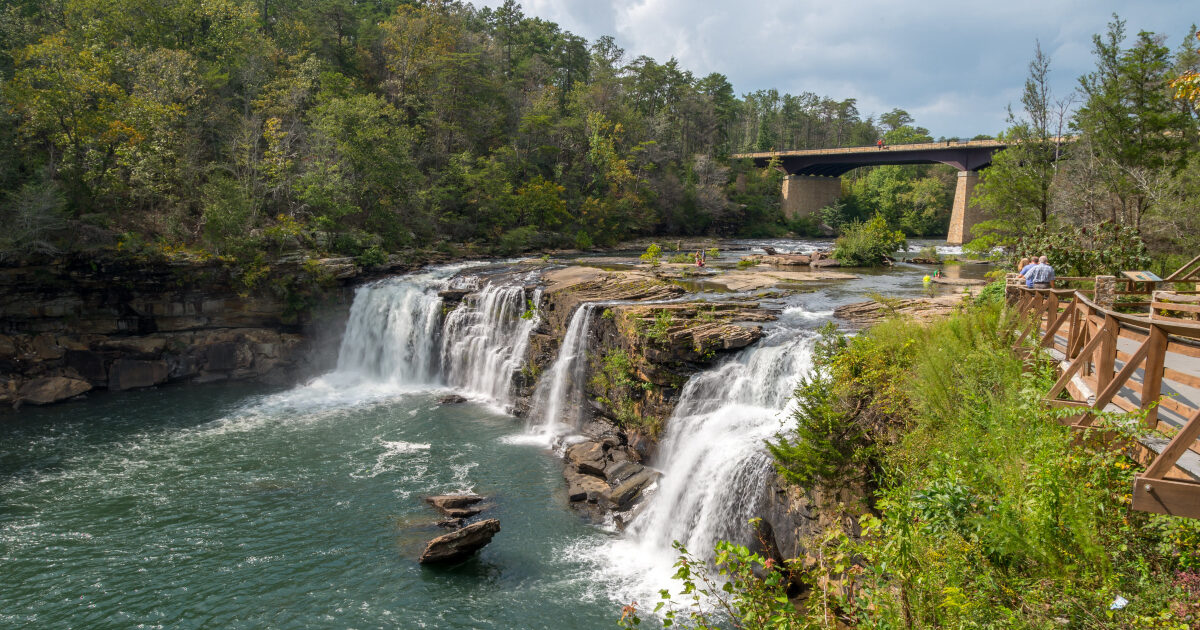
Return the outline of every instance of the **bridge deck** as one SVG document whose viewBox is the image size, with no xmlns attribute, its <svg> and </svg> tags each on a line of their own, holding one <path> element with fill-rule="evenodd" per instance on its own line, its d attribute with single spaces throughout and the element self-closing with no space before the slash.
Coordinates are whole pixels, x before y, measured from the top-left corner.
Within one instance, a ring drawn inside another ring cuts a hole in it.
<svg viewBox="0 0 1200 630">
<path fill-rule="evenodd" d="M 738 159 L 746 159 L 766 160 L 773 158 L 823 156 L 851 156 L 863 153 L 873 153 L 881 150 L 876 146 L 870 146 L 817 149 L 759 152 L 736 154 L 731 157 Z M 884 151 L 902 152 L 907 151 L 939 151 L 949 148 L 1006 148 L 1007 143 L 996 140 L 974 140 L 968 141 L 948 140 L 942 142 L 893 145 L 885 145 Z"/>
</svg>

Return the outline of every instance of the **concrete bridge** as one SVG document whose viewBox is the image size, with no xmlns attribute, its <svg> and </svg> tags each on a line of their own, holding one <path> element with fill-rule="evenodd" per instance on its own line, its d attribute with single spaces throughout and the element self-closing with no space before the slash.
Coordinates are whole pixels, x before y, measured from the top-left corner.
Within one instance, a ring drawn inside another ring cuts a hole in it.
<svg viewBox="0 0 1200 630">
<path fill-rule="evenodd" d="M 778 160 L 780 168 L 787 173 L 783 183 L 783 210 L 789 218 L 807 216 L 841 197 L 840 175 L 856 168 L 879 165 L 928 164 L 938 163 L 951 165 L 959 170 L 947 242 L 951 244 L 961 244 L 970 237 L 970 228 L 984 219 L 980 209 L 971 202 L 971 197 L 978 180 L 978 171 L 989 165 L 993 154 L 1007 146 L 1004 142 L 993 140 L 951 141 L 878 147 L 861 147 L 738 154 L 732 157 L 753 159 L 756 165 L 765 166 L 773 159 Z"/>
</svg>

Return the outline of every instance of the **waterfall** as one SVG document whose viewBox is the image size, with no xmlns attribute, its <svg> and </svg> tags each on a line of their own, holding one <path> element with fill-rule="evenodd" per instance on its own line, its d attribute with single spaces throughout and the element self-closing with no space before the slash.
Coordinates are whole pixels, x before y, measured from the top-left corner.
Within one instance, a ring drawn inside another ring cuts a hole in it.
<svg viewBox="0 0 1200 630">
<path fill-rule="evenodd" d="M 772 462 L 762 443 L 779 431 L 782 414 L 788 410 L 795 385 L 811 366 L 812 333 L 794 331 L 778 331 L 730 361 L 690 379 L 667 425 L 667 434 L 658 457 L 663 473 L 658 488 L 641 515 L 633 522 L 631 534 L 645 546 L 669 550 L 676 539 L 698 554 L 708 554 L 720 539 L 747 543 L 747 520 L 756 517 L 764 486 L 771 475 Z"/>
<path fill-rule="evenodd" d="M 698 557 L 709 557 L 719 540 L 748 544 L 753 533 L 747 521 L 758 516 L 773 464 L 763 443 L 781 428 L 780 420 L 793 408 L 792 394 L 799 380 L 812 366 L 813 331 L 780 328 L 732 359 L 690 378 L 670 419 L 655 462 L 663 474 L 624 536 L 599 552 L 606 571 L 617 574 L 623 585 L 618 587 L 622 600 L 645 600 L 670 583 L 676 554 L 671 544 L 677 540 Z"/>
<path fill-rule="evenodd" d="M 438 380 L 438 342 L 440 330 L 442 301 L 436 292 L 441 282 L 425 277 L 408 279 L 395 279 L 362 286 L 357 288 L 339 353 L 336 374 L 360 381 L 381 382 L 399 385 L 432 385 Z"/>
<path fill-rule="evenodd" d="M 485 397 L 501 405 L 507 405 L 511 400 L 514 373 L 520 369 L 529 341 L 530 334 L 539 322 L 535 311 L 526 314 L 526 292 L 520 285 L 489 284 L 477 293 L 468 295 L 460 306 L 448 314 L 444 325 L 441 357 L 447 384 L 458 389 Z M 536 293 L 532 299 L 536 303 L 540 293 Z"/>
<path fill-rule="evenodd" d="M 579 428 L 583 419 L 584 392 L 588 358 L 587 350 L 592 314 L 597 304 L 585 303 L 578 306 L 572 316 L 557 356 L 549 371 L 539 380 L 534 393 L 529 415 L 531 431 L 551 436 Z"/>
<path fill-rule="evenodd" d="M 513 379 L 528 347 L 530 333 L 538 323 L 536 316 L 525 318 L 526 302 L 523 278 L 494 282 L 475 276 L 455 276 L 464 266 L 459 264 L 364 285 L 356 290 L 333 378 L 341 383 L 370 383 L 406 386 L 448 386 L 502 405 L 510 402 Z M 448 288 L 477 288 L 481 289 L 466 296 L 458 307 L 444 315 L 444 301 L 437 293 Z"/>
</svg>

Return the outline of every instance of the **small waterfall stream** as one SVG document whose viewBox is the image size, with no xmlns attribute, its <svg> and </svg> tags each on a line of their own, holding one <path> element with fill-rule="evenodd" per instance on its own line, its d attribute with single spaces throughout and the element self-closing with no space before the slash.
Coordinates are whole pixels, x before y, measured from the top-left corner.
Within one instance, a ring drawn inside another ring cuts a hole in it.
<svg viewBox="0 0 1200 630">
<path fill-rule="evenodd" d="M 482 290 L 465 298 L 464 303 L 447 315 L 442 330 L 441 362 L 444 367 L 446 382 L 452 387 L 487 397 L 502 406 L 511 403 L 512 376 L 521 366 L 531 333 L 538 323 L 536 312 L 531 310 L 526 316 L 526 296 L 524 287 L 517 285 L 487 284 Z M 536 304 L 538 295 L 532 298 Z"/>
<path fill-rule="evenodd" d="M 529 415 L 529 431 L 552 438 L 566 431 L 578 429 L 583 417 L 584 393 L 588 358 L 587 347 L 593 313 L 598 303 L 585 303 L 578 306 L 572 316 L 555 361 L 536 386 Z"/>
</svg>

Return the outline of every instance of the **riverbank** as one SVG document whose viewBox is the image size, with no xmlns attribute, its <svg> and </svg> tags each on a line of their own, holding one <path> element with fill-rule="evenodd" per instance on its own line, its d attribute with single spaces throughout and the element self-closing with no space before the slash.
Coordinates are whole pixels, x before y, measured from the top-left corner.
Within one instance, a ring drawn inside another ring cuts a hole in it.
<svg viewBox="0 0 1200 630">
<path fill-rule="evenodd" d="M 1200 545 L 1194 520 L 1129 511 L 1129 491 L 1137 463 L 1121 452 L 1095 448 L 1076 439 L 1039 400 L 1055 379 L 1051 362 L 1025 362 L 1011 351 L 1016 334 L 992 289 L 968 310 L 926 324 L 907 318 L 889 319 L 850 339 L 826 335 L 816 360 L 824 372 L 801 387 L 798 408 L 773 450 L 784 495 L 804 511 L 819 507 L 825 516 L 797 533 L 801 553 L 771 559 L 808 590 L 798 607 L 773 600 L 790 580 L 761 582 L 750 573 L 770 555 L 738 565 L 735 552 L 728 567 L 744 580 L 730 602 L 751 615 L 781 615 L 797 624 L 835 623 L 850 627 L 1157 627 L 1185 628 L 1195 626 Z M 1106 420 L 1118 434 L 1123 423 Z M 857 496 L 835 496 L 857 487 Z"/>
</svg>

